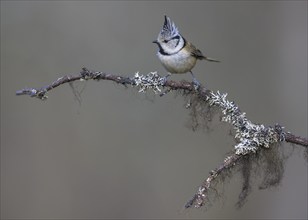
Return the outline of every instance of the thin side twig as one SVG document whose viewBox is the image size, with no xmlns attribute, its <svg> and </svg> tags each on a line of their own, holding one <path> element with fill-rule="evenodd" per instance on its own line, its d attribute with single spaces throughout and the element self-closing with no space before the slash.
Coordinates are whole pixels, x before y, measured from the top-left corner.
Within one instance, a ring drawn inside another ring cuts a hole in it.
<svg viewBox="0 0 308 220">
<path fill-rule="evenodd" d="M 218 177 L 219 177 L 221 173 L 228 170 L 237 164 L 240 159 L 246 155 L 244 155 L 240 154 L 240 155 L 233 153 L 233 154 L 225 158 L 222 164 L 221 164 L 215 169 L 210 172 L 208 177 L 206 178 L 198 189 L 194 196 L 185 204 L 185 208 L 189 208 L 193 206 L 196 208 L 199 208 L 203 206 L 208 199 L 208 193 L 211 188 L 211 185 L 214 180 Z"/>
</svg>

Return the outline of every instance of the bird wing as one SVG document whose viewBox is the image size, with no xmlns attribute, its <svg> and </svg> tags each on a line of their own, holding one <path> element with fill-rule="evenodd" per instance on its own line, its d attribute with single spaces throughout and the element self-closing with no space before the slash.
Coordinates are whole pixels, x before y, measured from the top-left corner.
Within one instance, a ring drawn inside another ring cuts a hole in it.
<svg viewBox="0 0 308 220">
<path fill-rule="evenodd" d="M 191 45 L 189 45 L 191 49 L 191 55 L 195 57 L 200 60 L 203 60 L 204 59 L 211 62 L 219 62 L 221 61 L 208 57 L 204 56 L 200 50 L 195 47 L 195 46 L 190 43 L 189 44 Z"/>
<path fill-rule="evenodd" d="M 195 57 L 196 57 L 196 58 L 201 60 L 205 58 L 205 57 L 200 50 L 196 48 L 193 44 L 189 43 L 189 45 L 188 45 L 191 50 L 191 55 Z"/>
</svg>

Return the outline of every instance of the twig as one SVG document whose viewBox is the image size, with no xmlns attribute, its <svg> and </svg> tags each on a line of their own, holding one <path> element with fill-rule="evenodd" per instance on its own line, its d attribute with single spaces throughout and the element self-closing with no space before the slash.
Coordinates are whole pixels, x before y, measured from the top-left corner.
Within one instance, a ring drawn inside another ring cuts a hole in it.
<svg viewBox="0 0 308 220">
<path fill-rule="evenodd" d="M 297 136 L 294 135 L 288 132 L 288 133 L 285 134 L 285 141 L 293 144 L 301 145 L 305 147 L 308 147 L 308 139 Z"/>
<path fill-rule="evenodd" d="M 225 158 L 222 164 L 218 167 L 210 172 L 209 176 L 207 177 L 199 188 L 196 194 L 186 203 L 185 208 L 189 208 L 193 206 L 196 208 L 199 208 L 204 205 L 205 202 L 208 201 L 208 193 L 211 188 L 211 185 L 214 180 L 223 172 L 228 170 L 237 164 L 240 159 L 246 155 L 240 155 L 233 153 L 233 154 Z"/>
</svg>

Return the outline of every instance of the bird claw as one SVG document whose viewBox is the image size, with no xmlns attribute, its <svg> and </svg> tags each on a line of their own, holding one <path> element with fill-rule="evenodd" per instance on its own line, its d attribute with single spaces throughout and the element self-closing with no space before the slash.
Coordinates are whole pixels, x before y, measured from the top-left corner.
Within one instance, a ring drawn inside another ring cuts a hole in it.
<svg viewBox="0 0 308 220">
<path fill-rule="evenodd" d="M 168 78 L 171 74 L 170 73 L 166 75 L 167 76 L 162 77 L 162 85 L 165 85 L 166 83 Z"/>
<path fill-rule="evenodd" d="M 195 90 L 198 90 L 201 85 L 199 81 L 195 78 L 194 77 L 192 82 Z"/>
</svg>

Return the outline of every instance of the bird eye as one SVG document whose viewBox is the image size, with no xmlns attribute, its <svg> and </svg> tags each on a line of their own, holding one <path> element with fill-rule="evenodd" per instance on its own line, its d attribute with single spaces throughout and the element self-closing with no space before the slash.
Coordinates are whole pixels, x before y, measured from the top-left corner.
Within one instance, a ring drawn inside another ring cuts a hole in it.
<svg viewBox="0 0 308 220">
<path fill-rule="evenodd" d="M 167 40 L 163 40 L 164 43 L 167 43 L 169 41 Z"/>
</svg>

